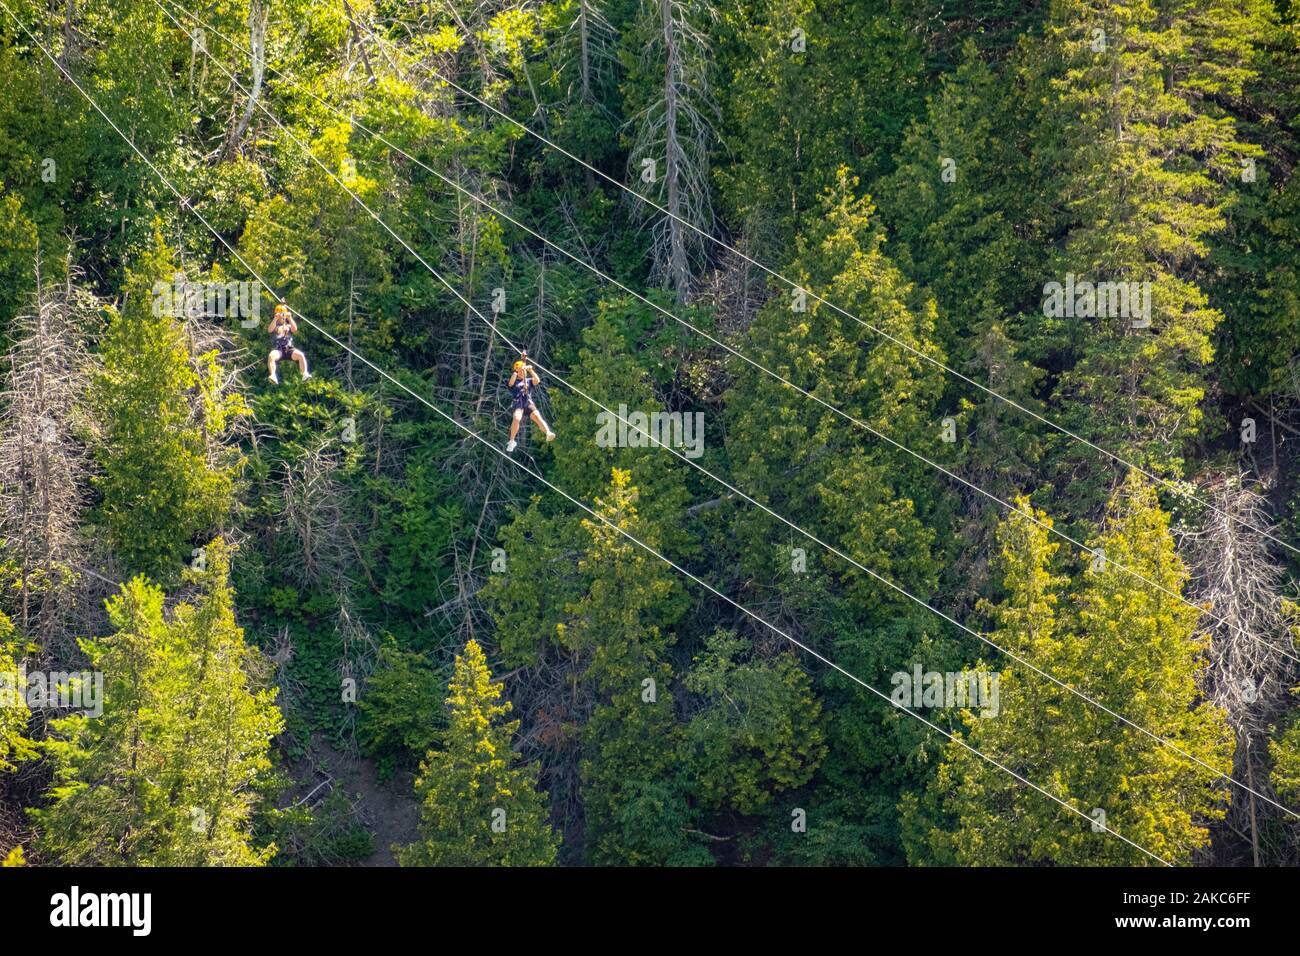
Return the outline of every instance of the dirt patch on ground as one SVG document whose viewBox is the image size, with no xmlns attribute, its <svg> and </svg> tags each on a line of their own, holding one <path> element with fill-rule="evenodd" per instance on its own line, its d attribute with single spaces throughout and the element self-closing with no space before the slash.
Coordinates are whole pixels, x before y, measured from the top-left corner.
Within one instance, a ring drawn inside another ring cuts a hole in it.
<svg viewBox="0 0 1300 956">
<path fill-rule="evenodd" d="M 375 851 L 359 865 L 368 866 L 397 866 L 391 845 L 412 843 L 417 837 L 418 806 L 414 796 L 414 779 L 411 773 L 398 773 L 389 781 L 381 781 L 374 762 L 357 754 L 336 749 L 317 735 L 313 737 L 311 748 L 315 765 L 333 778 L 335 787 L 342 789 L 355 804 L 357 815 L 374 837 Z"/>
</svg>

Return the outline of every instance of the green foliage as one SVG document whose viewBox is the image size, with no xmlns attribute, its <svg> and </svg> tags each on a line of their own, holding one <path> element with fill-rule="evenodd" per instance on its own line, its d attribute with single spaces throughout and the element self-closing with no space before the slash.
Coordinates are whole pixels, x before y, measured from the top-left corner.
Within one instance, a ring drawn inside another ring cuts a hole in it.
<svg viewBox="0 0 1300 956">
<path fill-rule="evenodd" d="M 500 702 L 502 687 L 491 681 L 485 656 L 473 639 L 457 657 L 446 701 L 449 712 L 445 750 L 430 750 L 422 766 L 415 790 L 421 802 L 420 841 L 397 851 L 403 866 L 547 866 L 555 861 L 557 839 L 547 822 L 542 794 L 535 789 L 536 775 L 534 769 L 516 765 L 517 757 L 510 745 L 520 723 L 501 719 L 511 711 L 510 701 Z"/>
<path fill-rule="evenodd" d="M 857 425 L 854 420 L 922 452 L 939 445 L 938 416 L 933 412 L 943 384 L 921 356 L 941 357 L 933 342 L 934 303 L 920 299 L 882 251 L 883 237 L 869 199 L 854 196 L 856 182 L 842 169 L 836 188 L 825 195 L 818 224 L 802 241 L 791 273 L 801 287 L 840 305 L 851 315 L 867 314 L 888 339 L 809 297 L 806 312 L 793 311 L 794 297 L 779 294 L 760 312 L 745 341 L 748 356 L 821 400 L 816 402 L 753 368 L 736 363 L 733 385 L 727 397 L 728 447 L 739 486 L 874 571 L 915 592 L 931 590 L 937 569 L 930 555 L 934 532 L 921 523 L 918 506 L 937 503 L 931 476 L 922 466 Z M 775 520 L 750 508 L 738 514 L 736 524 L 745 567 L 769 579 L 789 566 L 788 549 L 771 546 L 787 536 Z M 858 568 L 826 556 L 850 595 L 870 609 L 895 599 Z"/>
<path fill-rule="evenodd" d="M 666 628 L 681 605 L 681 584 L 668 568 L 632 542 L 624 533 L 654 546 L 658 534 L 637 515 L 638 492 L 628 472 L 614 468 L 607 493 L 595 503 L 602 521 L 583 519 L 582 526 L 591 539 L 577 565 L 589 583 L 587 592 L 566 608 L 566 620 L 556 629 L 559 642 L 587 663 L 582 677 L 598 700 L 583 730 L 582 774 L 588 857 L 594 863 L 627 865 L 666 864 L 683 851 L 687 840 L 667 823 L 685 811 L 673 805 L 685 796 L 664 783 L 673 776 L 675 746 L 680 733 L 668 687 L 673 672 L 666 656 L 673 639 Z"/>
<path fill-rule="evenodd" d="M 908 275 L 935 295 L 939 308 L 935 333 L 949 365 L 1020 404 L 1037 407 L 1035 390 L 1045 373 L 1031 364 L 1023 343 L 1040 319 L 1017 314 L 1037 307 L 1040 301 L 1036 265 L 1040 255 L 1033 226 L 1041 218 L 1040 199 L 1023 185 L 1032 175 L 1024 155 L 1032 128 L 1024 123 L 1024 107 L 1008 76 L 998 74 L 981 58 L 974 40 L 967 40 L 961 65 L 940 80 L 938 92 L 929 99 L 926 115 L 909 130 L 897 169 L 878 190 L 884 220 L 888 223 L 894 254 Z M 964 475 L 1004 496 L 1034 478 L 1032 466 L 1043 456 L 1043 441 L 1034 422 L 986 393 L 975 394 L 952 379 L 946 389 L 963 402 L 947 406 L 955 420 Z"/>
<path fill-rule="evenodd" d="M 1218 364 L 1225 389 L 1242 396 L 1286 402 L 1300 394 L 1300 375 L 1294 343 L 1300 342 L 1300 281 L 1294 265 L 1300 255 L 1300 182 L 1293 177 L 1278 189 L 1269 189 L 1262 183 L 1242 190 L 1251 190 L 1238 206 L 1239 230 L 1225 238 L 1215 257 L 1226 270 L 1225 283 L 1217 290 L 1224 304 L 1225 326 L 1221 329 L 1222 355 Z"/>
<path fill-rule="evenodd" d="M 172 257 L 158 235 L 153 251 L 130 273 L 125 308 L 111 319 L 101 346 L 101 362 L 94 375 L 90 399 L 98 425 L 94 452 L 101 471 L 93 480 L 101 498 L 96 513 L 109 542 L 127 569 L 171 583 L 177 579 L 181 561 L 190 558 L 192 541 L 215 526 L 232 508 L 239 459 L 231 450 L 211 448 L 233 417 L 245 413 L 242 398 L 221 393 L 223 373 L 212 354 L 191 357 L 183 331 L 154 296 L 154 283 L 172 283 Z"/>
<path fill-rule="evenodd" d="M 685 686 L 708 702 L 687 724 L 682 738 L 686 765 L 704 803 L 714 808 L 725 802 L 740 813 L 751 814 L 760 810 L 778 793 L 807 784 L 826 750 L 820 725 L 821 708 L 812 692 L 811 683 L 791 654 L 782 652 L 769 661 L 754 659 L 748 642 L 732 633 L 718 632 L 706 639 L 706 648 L 684 680 Z"/>
<path fill-rule="evenodd" d="M 602 301 L 591 325 L 582 332 L 576 365 L 566 379 L 592 401 L 572 392 L 557 393 L 552 403 L 554 428 L 573 438 L 555 447 L 555 477 L 569 492 L 589 501 L 605 489 L 612 468 L 626 470 L 638 493 L 645 519 L 664 533 L 663 545 L 676 553 L 690 543 L 676 531 L 675 518 L 690 502 L 685 463 L 661 448 L 654 447 L 630 425 L 622 426 L 615 415 L 631 420 L 631 411 L 646 413 L 667 406 L 656 386 L 656 373 L 662 372 L 637 350 L 652 331 L 646 327 L 657 317 L 649 308 L 622 298 Z M 606 439 L 624 426 L 630 443 L 637 434 L 647 447 L 619 447 Z"/>
<path fill-rule="evenodd" d="M 397 766 L 415 766 L 440 738 L 445 725 L 445 714 L 434 691 L 441 683 L 438 674 L 423 655 L 403 650 L 390 638 L 380 647 L 376 670 L 367 681 L 358 701 L 362 716 L 358 729 L 358 741 L 363 753 L 379 759 L 382 773 L 389 774 Z"/>
<path fill-rule="evenodd" d="M 19 664 L 26 647 L 19 640 L 12 622 L 4 613 L 0 611 L 0 773 L 14 770 L 17 762 L 32 756 L 34 752 L 26 736 L 29 711 L 27 703 L 25 682 L 20 680 Z"/>
<path fill-rule="evenodd" d="M 288 808 L 267 810 L 263 815 L 263 838 L 278 850 L 270 865 L 277 866 L 335 866 L 359 863 L 371 856 L 375 848 L 373 835 L 355 818 L 352 806 L 344 790 L 336 786 L 326 798 L 310 808 L 304 805 L 293 805 Z"/>
<path fill-rule="evenodd" d="M 408 862 L 658 864 L 1131 863 L 1140 856 L 829 670 L 812 670 L 776 638 L 441 419 L 330 340 L 332 335 L 492 443 L 504 444 L 509 401 L 500 387 L 513 356 L 424 263 L 483 312 L 505 290 L 495 327 L 608 409 L 705 412 L 704 467 L 852 558 L 842 560 L 658 447 L 606 447 L 596 406 L 543 372 L 540 406 L 560 438 L 543 444 L 529 425 L 516 457 L 621 528 L 877 687 L 900 669 L 981 667 L 982 647 L 855 565 L 857 561 L 958 620 L 990 619 L 996 639 L 1215 767 L 1228 767 L 1223 718 L 1202 702 L 1195 613 L 1112 566 L 1078 568 L 1037 528 L 836 413 L 838 409 L 1004 499 L 1049 508 L 1060 526 L 1178 594 L 1191 592 L 1155 498 L 1088 447 L 938 367 L 938 362 L 1158 475 L 1192 481 L 1239 463 L 1265 479 L 1284 540 L 1300 529 L 1289 429 L 1298 406 L 1300 32 L 1293 3 L 1129 0 L 806 0 L 424 5 L 279 1 L 267 19 L 265 77 L 254 110 L 209 55 L 245 82 L 250 74 L 248 0 L 206 7 L 206 55 L 149 0 L 84 0 L 14 9 L 182 195 L 177 199 L 11 22 L 0 28 L 0 347 L 40 268 L 117 304 L 106 329 L 85 330 L 95 353 L 88 417 L 69 435 L 93 493 L 71 550 L 103 573 L 134 575 L 85 649 L 110 680 L 105 717 L 59 721 L 44 751 L 56 784 L 28 850 L 35 862 L 347 864 L 371 856 L 374 843 L 342 788 L 317 805 L 281 799 L 291 781 L 263 766 L 278 719 L 232 615 L 275 657 L 289 768 L 323 736 L 396 772 L 420 760 L 421 840 L 403 852 Z M 958 725 L 964 738 L 1177 863 L 1207 859 L 1235 840 L 1214 775 L 1015 665 L 1003 673 L 1001 718 Z M 313 380 L 265 381 L 266 328 L 221 327 L 231 348 L 208 352 L 213 326 L 155 313 L 152 289 L 182 268 L 189 278 L 251 279 L 250 265 L 300 312 Z M 673 185 L 637 179 L 640 157 L 666 162 L 667 76 L 680 74 L 676 197 L 692 220 L 829 302 L 794 311 L 789 287 L 688 230 L 689 281 L 658 291 L 665 222 L 611 183 L 440 81 L 431 68 L 620 182 L 668 203 Z M 1043 286 L 1065 277 L 1152 282 L 1152 325 L 1043 315 Z M 781 385 L 452 189 L 422 163 L 481 195 L 561 246 L 811 394 Z M 170 615 L 163 600 L 199 546 L 219 531 L 242 543 L 232 583 L 197 570 Z M 1300 800 L 1294 701 L 1270 734 L 1272 783 L 1285 800 Z M 78 658 L 72 633 L 30 648 L 0 618 L 0 671 L 23 660 Z M 0 771 L 29 756 L 25 712 L 0 709 Z M 1245 415 L 1286 442 L 1242 448 L 1232 432 Z M 439 668 L 472 634 L 503 666 L 500 686 L 471 642 L 449 676 Z M 311 157 L 337 175 L 424 260 L 364 212 Z M 340 676 L 366 678 L 357 708 L 339 698 Z M 86 576 L 66 597 L 82 629 Z M 428 690 L 451 679 L 450 716 Z M 192 829 L 191 806 L 216 821 L 210 834 Z M 677 48 L 664 43 L 664 10 L 677 19 Z M 1195 532 L 1200 513 L 1178 511 L 1178 529 Z M 792 809 L 808 810 L 807 833 L 790 830 Z M 508 810 L 504 835 L 489 828 L 495 806 Z M 0 453 L 0 500 L 15 466 Z"/>
<path fill-rule="evenodd" d="M 1241 141 L 1233 117 L 1218 103 L 1239 94 L 1256 73 L 1249 52 L 1261 29 L 1264 4 L 1212 0 L 1190 7 L 1165 7 L 1145 1 L 1057 0 L 1047 18 L 1047 55 L 1038 55 L 1026 71 L 1048 77 L 1050 101 L 1034 163 L 1061 170 L 1049 188 L 1064 199 L 1053 226 L 1058 237 L 1051 272 L 1057 282 L 1073 271 L 1081 280 L 1150 282 L 1150 327 L 1132 327 L 1131 316 L 1061 317 L 1044 320 L 1040 364 L 1063 367 L 1053 394 L 1066 425 L 1138 465 L 1177 474 L 1190 440 L 1200 432 L 1206 368 L 1212 357 L 1211 335 L 1223 316 L 1210 305 L 1198 275 L 1210 235 L 1223 228 L 1228 197 L 1223 180 L 1239 175 L 1241 158 L 1258 154 L 1258 149 Z M 1073 491 L 1092 509 L 1105 497 L 1105 480 L 1074 480 Z M 1076 445 L 1061 452 L 1066 470 L 1085 453 Z M 1105 30 L 1104 50 L 1094 52 L 1094 30 Z"/>
<path fill-rule="evenodd" d="M 1300 797 L 1300 716 L 1291 713 L 1269 744 L 1269 755 L 1272 761 L 1270 777 L 1279 800 L 1289 806 Z M 1292 621 L 1300 621 L 1300 607 L 1288 601 L 1285 610 Z M 1292 626 L 1292 636 L 1295 643 L 1300 643 L 1300 624 Z M 1293 689 L 1293 694 L 1300 693 L 1300 689 Z"/>
<path fill-rule="evenodd" d="M 719 171 L 720 193 L 752 241 L 758 260 L 777 266 L 785 244 L 816 223 L 823 193 L 835 188 L 842 167 L 870 180 L 888 171 L 904 130 L 924 100 L 918 86 L 922 65 L 920 44 L 904 20 L 894 17 L 891 0 L 780 0 L 774 3 L 736 5 L 722 13 L 719 73 L 725 78 L 726 162 Z M 796 29 L 802 31 L 804 51 L 795 51 Z"/>
<path fill-rule="evenodd" d="M 186 572 L 198 592 L 196 603 L 183 602 L 165 616 L 163 592 L 142 577 L 135 578 L 107 603 L 113 636 L 82 643 L 94 670 L 104 678 L 103 717 L 77 715 L 54 722 L 55 735 L 43 744 L 57 772 L 48 806 L 32 813 L 41 833 L 36 846 L 43 858 L 66 865 L 262 865 L 274 854 L 274 846 L 258 851 L 249 843 L 257 777 L 270 769 L 269 746 L 283 724 L 271 690 L 257 689 L 258 654 L 244 644 L 242 629 L 235 625 L 229 581 L 229 548 L 218 538 L 207 546 L 206 570 Z"/>
<path fill-rule="evenodd" d="M 3 335 L 21 304 L 28 300 L 35 285 L 33 267 L 39 248 L 36 225 L 25 215 L 22 200 L 17 195 L 0 195 L 0 233 L 8 237 L 3 249 L 0 249 L 0 342 L 8 337 Z"/>
<path fill-rule="evenodd" d="M 1167 520 L 1153 493 L 1134 473 L 1112 496 L 1105 524 L 1094 545 L 1105 557 L 1071 578 L 1052 566 L 1057 547 L 1043 527 L 1028 520 L 1028 502 L 1022 498 L 999 534 L 1005 598 L 987 609 L 998 622 L 993 639 L 1080 692 L 1111 707 L 1139 727 L 1170 741 L 1191 759 L 1012 662 L 1000 680 L 1000 714 L 995 720 L 968 716 L 964 742 L 1012 768 L 1089 818 L 1104 810 L 1106 826 L 1165 860 L 1187 865 L 1209 840 L 1208 823 L 1222 816 L 1227 796 L 1216 773 L 1229 773 L 1234 743 L 1224 713 L 1198 699 L 1196 680 L 1202 666 L 1197 609 L 1172 601 L 1155 586 L 1180 594 L 1189 576 L 1174 551 Z M 904 814 L 910 834 L 909 853 L 915 861 L 968 865 L 1081 864 L 1146 865 L 1154 862 L 1140 851 L 1019 783 L 958 744 L 950 744 L 925 795 L 904 797 Z M 1119 568 L 1121 564 L 1153 582 L 1147 585 Z"/>
</svg>

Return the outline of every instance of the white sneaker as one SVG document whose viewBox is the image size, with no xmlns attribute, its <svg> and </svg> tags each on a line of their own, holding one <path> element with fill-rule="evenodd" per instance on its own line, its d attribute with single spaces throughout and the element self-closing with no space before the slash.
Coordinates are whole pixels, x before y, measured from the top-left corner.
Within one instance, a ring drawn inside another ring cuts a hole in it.
<svg viewBox="0 0 1300 956">
<path fill-rule="evenodd" d="M 300 378 L 304 381 L 309 379 L 312 377 L 310 372 L 304 372 Z"/>
<path fill-rule="evenodd" d="M 269 380 L 276 385 L 281 384 L 277 372 L 271 372 L 269 375 Z"/>
<path fill-rule="evenodd" d="M 517 446 L 517 441 L 513 439 L 508 442 L 505 450 L 509 453 L 513 452 Z"/>
<path fill-rule="evenodd" d="M 546 436 L 547 443 L 555 440 L 556 436 L 554 432 L 547 432 Z"/>
</svg>

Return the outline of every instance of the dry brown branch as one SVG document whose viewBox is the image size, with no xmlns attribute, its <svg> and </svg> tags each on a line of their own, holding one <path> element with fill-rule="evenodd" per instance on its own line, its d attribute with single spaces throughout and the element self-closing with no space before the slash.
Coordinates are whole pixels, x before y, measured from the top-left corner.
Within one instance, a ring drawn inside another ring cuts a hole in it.
<svg viewBox="0 0 1300 956">
<path fill-rule="evenodd" d="M 0 535 L 18 567 L 17 619 L 25 633 L 38 639 L 46 651 L 59 657 L 75 648 L 52 646 L 67 632 L 63 624 L 76 599 L 73 566 L 85 560 L 85 547 L 76 530 L 87 499 L 88 462 L 80 436 L 85 424 L 83 401 L 91 367 L 85 342 L 100 322 L 100 302 L 78 287 L 79 272 L 70 262 L 63 282 L 49 282 L 38 255 L 35 266 L 36 287 L 28 308 L 13 321 L 13 344 L 4 360 L 0 414 Z"/>
<path fill-rule="evenodd" d="M 1207 511 L 1201 529 L 1181 535 L 1180 547 L 1193 575 L 1192 600 L 1209 607 L 1215 617 L 1205 617 L 1209 660 L 1202 684 L 1206 697 L 1225 712 L 1238 740 L 1234 763 L 1234 779 L 1272 798 L 1268 785 L 1266 741 L 1269 727 L 1286 705 L 1288 691 L 1297 678 L 1289 653 L 1292 644 L 1283 600 L 1289 585 L 1284 569 L 1269 550 L 1267 537 L 1254 528 L 1273 533 L 1267 500 L 1257 484 L 1243 475 L 1218 478 L 1206 491 L 1215 509 Z M 1259 861 L 1259 823 L 1277 812 L 1274 807 L 1248 794 L 1232 802 L 1228 823 L 1249 834 L 1255 857 Z"/>
</svg>

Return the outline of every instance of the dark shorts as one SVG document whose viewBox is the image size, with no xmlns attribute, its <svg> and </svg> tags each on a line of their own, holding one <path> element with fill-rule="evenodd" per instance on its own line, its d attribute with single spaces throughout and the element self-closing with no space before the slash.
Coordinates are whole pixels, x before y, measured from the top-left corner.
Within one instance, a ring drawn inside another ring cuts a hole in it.
<svg viewBox="0 0 1300 956">
<path fill-rule="evenodd" d="M 515 401 L 511 402 L 510 411 L 537 411 L 537 406 L 533 404 L 533 396 L 530 392 L 530 389 L 525 389 L 523 385 L 517 385 L 510 390 L 512 396 Z"/>
<path fill-rule="evenodd" d="M 280 351 L 282 357 L 288 358 L 293 356 L 294 348 L 292 338 L 287 336 L 273 338 L 272 349 Z"/>
</svg>

